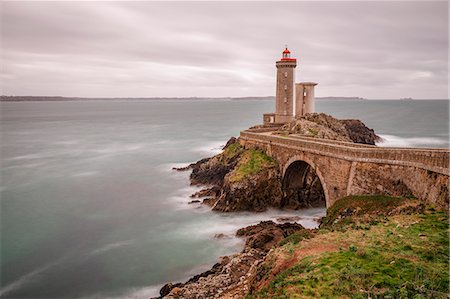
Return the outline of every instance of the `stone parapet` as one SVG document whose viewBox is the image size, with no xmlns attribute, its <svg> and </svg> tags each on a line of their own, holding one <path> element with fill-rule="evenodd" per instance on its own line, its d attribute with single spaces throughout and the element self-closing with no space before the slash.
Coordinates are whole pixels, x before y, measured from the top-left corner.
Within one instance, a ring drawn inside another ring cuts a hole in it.
<svg viewBox="0 0 450 299">
<path fill-rule="evenodd" d="M 329 156 L 350 161 L 379 163 L 412 166 L 444 174 L 449 176 L 450 151 L 446 149 L 403 148 L 392 148 L 372 146 L 361 146 L 356 144 L 331 141 L 327 140 L 314 140 L 303 138 L 283 136 L 276 136 L 265 133 L 261 133 L 242 131 L 240 137 L 245 142 L 252 142 L 261 146 L 274 144 L 297 151 L 309 152 L 325 156 Z"/>
</svg>

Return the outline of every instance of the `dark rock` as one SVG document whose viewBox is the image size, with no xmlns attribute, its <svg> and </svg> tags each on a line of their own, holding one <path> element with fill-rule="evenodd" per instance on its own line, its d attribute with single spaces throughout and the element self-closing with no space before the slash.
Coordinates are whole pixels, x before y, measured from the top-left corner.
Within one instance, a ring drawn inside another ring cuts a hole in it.
<svg viewBox="0 0 450 299">
<path fill-rule="evenodd" d="M 227 141 L 226 145 L 222 148 L 225 149 L 226 149 L 231 145 L 239 142 L 239 139 L 234 137 L 232 137 Z"/>
<path fill-rule="evenodd" d="M 274 246 L 275 246 L 281 241 L 288 236 L 298 231 L 302 230 L 306 230 L 302 225 L 295 223 L 289 223 L 277 224 L 272 221 L 263 221 L 258 224 L 239 229 L 236 234 L 236 236 L 243 237 L 241 236 L 247 237 L 246 244 L 245 243 L 246 248 L 252 248 L 261 250 L 266 251 L 270 250 Z"/>
<path fill-rule="evenodd" d="M 193 163 L 192 163 L 186 166 L 177 168 L 178 167 L 173 167 L 172 170 L 181 171 L 186 171 L 191 169 L 198 168 L 200 165 L 205 163 L 209 161 L 210 158 L 205 158 Z"/>
<path fill-rule="evenodd" d="M 208 276 L 216 273 L 222 270 L 222 269 L 225 263 L 226 265 L 227 260 L 224 260 L 220 262 L 213 265 L 213 266 L 211 269 L 204 272 L 200 274 L 194 276 L 187 281 L 187 283 L 191 283 L 196 282 L 201 278 L 204 277 L 208 277 Z"/>
<path fill-rule="evenodd" d="M 276 218 L 277 221 L 283 223 L 287 223 L 294 222 L 298 221 L 302 219 L 302 217 L 296 216 L 282 216 L 284 217 L 280 217 Z"/>
<path fill-rule="evenodd" d="M 264 169 L 257 173 L 250 175 L 239 181 L 231 181 L 226 178 L 223 185 L 221 194 L 213 206 L 213 210 L 222 212 L 243 211 L 254 211 L 261 212 L 267 210 L 268 207 L 280 207 L 281 202 L 283 195 L 281 184 L 280 173 L 278 167 L 274 167 Z"/>
<path fill-rule="evenodd" d="M 188 204 L 199 203 L 200 203 L 200 200 L 193 200 L 189 202 L 188 203 Z"/>
<path fill-rule="evenodd" d="M 181 167 L 173 167 L 172 170 L 181 171 L 186 171 L 192 168 L 191 167 L 192 164 L 187 165 L 189 166 Z"/>
<path fill-rule="evenodd" d="M 160 290 L 160 296 L 163 297 L 168 295 L 172 290 L 173 289 L 177 287 L 181 287 L 184 285 L 181 283 L 177 283 L 173 284 L 171 283 L 167 283 L 167 284 L 163 286 Z"/>
<path fill-rule="evenodd" d="M 367 127 L 364 123 L 359 120 L 355 119 L 348 119 L 339 121 L 343 123 L 351 140 L 356 143 L 375 145 L 376 140 L 377 142 L 381 138 L 375 134 L 374 130 Z"/>
<path fill-rule="evenodd" d="M 218 155 L 203 162 L 202 160 L 196 163 L 192 168 L 192 172 L 190 176 L 191 184 L 194 185 L 211 185 L 222 186 L 225 175 L 233 169 L 237 163 L 237 158 L 228 160 L 221 156 L 222 155 Z"/>
<path fill-rule="evenodd" d="M 206 188 L 205 188 L 191 195 L 192 198 L 209 197 L 217 197 L 221 190 L 219 186 L 212 186 L 214 187 Z"/>
<path fill-rule="evenodd" d="M 203 200 L 203 204 L 206 204 L 210 206 L 213 206 L 214 204 L 217 200 L 216 198 L 206 198 L 204 199 Z"/>
</svg>

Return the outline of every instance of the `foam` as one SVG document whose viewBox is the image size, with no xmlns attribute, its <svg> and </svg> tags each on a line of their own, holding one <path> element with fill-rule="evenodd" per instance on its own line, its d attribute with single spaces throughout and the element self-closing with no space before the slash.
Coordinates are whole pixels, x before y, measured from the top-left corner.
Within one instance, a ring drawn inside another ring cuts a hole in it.
<svg viewBox="0 0 450 299">
<path fill-rule="evenodd" d="M 449 141 L 441 138 L 433 137 L 415 137 L 409 138 L 392 135 L 384 134 L 380 134 L 380 138 L 381 136 L 382 140 L 376 144 L 380 146 L 391 147 L 438 147 L 436 146 L 445 147 L 449 147 Z"/>
<path fill-rule="evenodd" d="M 135 241 L 133 240 L 125 240 L 127 241 L 123 241 L 111 243 L 105 245 L 99 248 L 92 251 L 91 254 L 94 255 L 101 254 L 108 251 L 121 247 L 129 245 L 133 243 Z"/>
<path fill-rule="evenodd" d="M 199 153 L 203 155 L 215 155 L 221 152 L 226 142 L 222 141 L 212 141 L 202 146 L 196 147 L 191 150 L 194 152 Z"/>
</svg>

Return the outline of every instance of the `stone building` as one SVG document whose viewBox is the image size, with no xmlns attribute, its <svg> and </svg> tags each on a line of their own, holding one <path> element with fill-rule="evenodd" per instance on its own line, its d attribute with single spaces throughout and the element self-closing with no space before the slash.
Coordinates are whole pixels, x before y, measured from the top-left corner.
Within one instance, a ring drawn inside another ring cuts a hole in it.
<svg viewBox="0 0 450 299">
<path fill-rule="evenodd" d="M 302 116 L 308 113 L 313 113 L 315 110 L 314 86 L 318 83 L 308 82 L 295 83 L 295 69 L 297 65 L 297 61 L 295 58 L 291 58 L 291 54 L 287 47 L 282 53 L 282 58 L 276 62 L 277 73 L 276 86 L 276 106 L 275 113 L 268 113 L 263 115 L 263 121 L 265 125 L 277 124 L 281 124 L 292 121 L 296 117 Z"/>
</svg>

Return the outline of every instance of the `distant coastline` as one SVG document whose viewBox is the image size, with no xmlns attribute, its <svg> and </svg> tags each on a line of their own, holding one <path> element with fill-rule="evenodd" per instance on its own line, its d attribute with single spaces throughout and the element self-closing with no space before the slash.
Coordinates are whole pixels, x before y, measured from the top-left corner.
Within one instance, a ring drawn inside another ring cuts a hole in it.
<svg viewBox="0 0 450 299">
<path fill-rule="evenodd" d="M 7 102 L 50 101 L 87 101 L 108 100 L 112 101 L 117 100 L 150 100 L 148 101 L 157 100 L 275 100 L 275 96 L 266 96 L 244 97 L 91 97 L 74 97 L 52 96 L 8 96 L 2 95 L 0 98 L 0 102 Z M 356 100 L 360 101 L 373 100 L 382 100 L 380 99 L 369 99 L 361 97 L 347 97 L 329 96 L 327 97 L 316 97 L 316 100 L 324 100 L 339 101 Z M 381 99 L 384 100 L 406 100 L 411 101 L 416 100 L 420 100 L 422 99 L 402 98 L 397 99 Z M 447 99 L 428 99 L 431 100 L 449 100 Z"/>
</svg>

